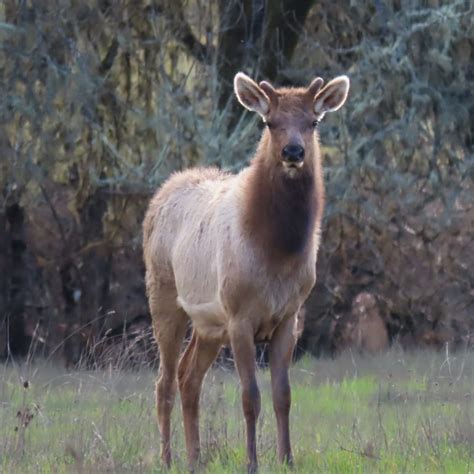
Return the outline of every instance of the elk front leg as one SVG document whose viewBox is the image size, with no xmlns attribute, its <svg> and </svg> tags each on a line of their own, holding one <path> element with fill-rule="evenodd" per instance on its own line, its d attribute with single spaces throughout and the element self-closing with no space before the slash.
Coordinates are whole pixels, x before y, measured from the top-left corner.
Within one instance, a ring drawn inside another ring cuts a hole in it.
<svg viewBox="0 0 474 474">
<path fill-rule="evenodd" d="M 230 340 L 235 362 L 241 383 L 242 391 L 242 403 L 246 426 L 248 473 L 255 473 L 257 470 L 256 433 L 256 426 L 261 404 L 260 399 L 260 394 L 256 378 L 256 366 L 255 357 L 256 351 L 254 341 L 254 332 L 251 324 L 244 322 L 239 322 L 230 329 Z"/>
<path fill-rule="evenodd" d="M 295 316 L 284 319 L 275 331 L 269 346 L 269 357 L 271 373 L 273 404 L 277 422 L 277 434 L 278 458 L 281 463 L 286 462 L 292 465 L 292 454 L 289 429 L 289 416 L 291 401 L 291 393 L 288 374 L 288 371 L 296 341 L 294 330 Z"/>
</svg>

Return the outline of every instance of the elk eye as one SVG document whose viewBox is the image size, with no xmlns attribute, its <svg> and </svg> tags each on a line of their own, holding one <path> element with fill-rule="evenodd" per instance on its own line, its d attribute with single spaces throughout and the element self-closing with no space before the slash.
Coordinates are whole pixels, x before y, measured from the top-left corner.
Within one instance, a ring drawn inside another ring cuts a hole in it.
<svg viewBox="0 0 474 474">
<path fill-rule="evenodd" d="M 319 120 L 314 120 L 312 124 L 312 125 L 315 129 L 318 125 L 319 123 Z"/>
</svg>

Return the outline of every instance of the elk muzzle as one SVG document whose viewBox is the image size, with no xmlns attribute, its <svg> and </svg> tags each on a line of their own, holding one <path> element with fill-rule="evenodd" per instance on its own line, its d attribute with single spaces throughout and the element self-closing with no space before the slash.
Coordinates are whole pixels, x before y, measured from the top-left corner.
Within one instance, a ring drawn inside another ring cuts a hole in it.
<svg viewBox="0 0 474 474">
<path fill-rule="evenodd" d="M 282 149 L 282 156 L 284 161 L 290 164 L 296 164 L 302 163 L 304 159 L 305 151 L 303 147 L 299 145 L 295 144 L 291 144 L 286 146 Z"/>
</svg>

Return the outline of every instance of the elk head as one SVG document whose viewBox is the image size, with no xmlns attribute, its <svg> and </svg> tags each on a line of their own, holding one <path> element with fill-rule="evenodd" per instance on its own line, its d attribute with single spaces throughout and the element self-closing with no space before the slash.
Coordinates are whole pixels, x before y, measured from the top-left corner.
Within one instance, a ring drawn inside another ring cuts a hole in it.
<svg viewBox="0 0 474 474">
<path fill-rule="evenodd" d="M 243 73 L 239 72 L 234 78 L 234 90 L 239 101 L 248 110 L 256 112 L 262 117 L 267 129 L 264 133 L 263 142 L 269 149 L 269 155 L 291 177 L 297 176 L 299 171 L 304 169 L 305 165 L 310 166 L 312 162 L 318 155 L 318 143 L 315 131 L 319 123 L 327 112 L 337 111 L 345 103 L 349 89 L 349 80 L 347 76 L 336 77 L 323 87 L 324 80 L 319 77 L 315 78 L 307 88 L 283 88 L 275 89 L 270 83 L 263 81 L 258 84 Z"/>
</svg>

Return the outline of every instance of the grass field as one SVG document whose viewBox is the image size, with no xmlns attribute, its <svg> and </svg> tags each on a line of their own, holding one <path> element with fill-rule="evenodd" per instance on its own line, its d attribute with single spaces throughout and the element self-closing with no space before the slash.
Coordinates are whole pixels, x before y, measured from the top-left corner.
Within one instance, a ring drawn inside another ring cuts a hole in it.
<svg viewBox="0 0 474 474">
<path fill-rule="evenodd" d="M 345 354 L 335 361 L 304 358 L 291 369 L 293 396 L 291 423 L 295 465 L 293 472 L 315 473 L 426 472 L 461 473 L 474 472 L 474 353 L 443 354 L 427 353 L 408 354 L 393 351 L 373 358 Z M 0 366 L 0 471 L 5 473 L 42 472 L 160 472 L 159 455 L 159 435 L 156 423 L 153 391 L 155 375 L 150 371 L 80 371 L 72 372 L 45 363 L 31 366 Z M 203 393 L 201 423 L 203 473 L 245 472 L 244 424 L 241 412 L 239 387 L 235 373 L 213 368 L 207 376 Z M 269 373 L 262 370 L 259 375 L 262 398 L 262 411 L 258 428 L 260 472 L 289 472 L 275 462 L 276 434 L 270 395 Z M 184 472 L 186 467 L 184 441 L 179 403 L 175 408 L 173 430 L 174 466 L 171 472 Z"/>
</svg>

